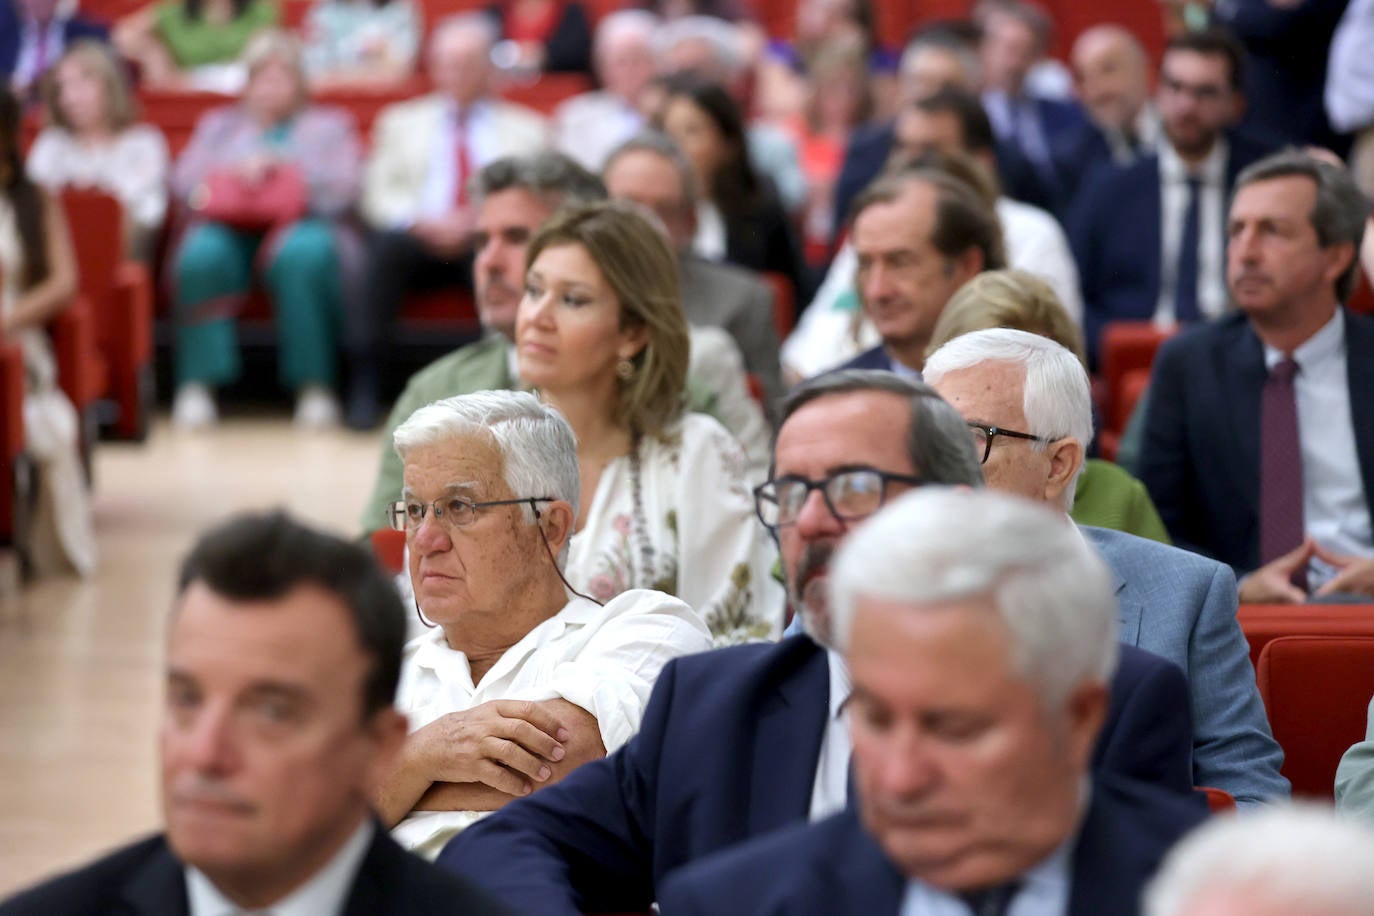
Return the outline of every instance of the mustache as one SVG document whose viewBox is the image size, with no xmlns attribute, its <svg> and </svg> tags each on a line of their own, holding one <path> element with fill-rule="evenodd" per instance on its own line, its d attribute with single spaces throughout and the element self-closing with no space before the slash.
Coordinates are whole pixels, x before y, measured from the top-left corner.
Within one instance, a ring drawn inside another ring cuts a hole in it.
<svg viewBox="0 0 1374 916">
<path fill-rule="evenodd" d="M 221 780 L 201 775 L 194 775 L 183 778 L 172 788 L 171 797 L 174 803 L 209 804 L 251 810 L 255 807 L 251 801 L 232 791 Z"/>
<path fill-rule="evenodd" d="M 794 606 L 800 606 L 800 591 L 803 585 L 815 574 L 827 568 L 835 550 L 835 545 L 828 543 L 811 543 L 806 545 L 799 560 L 795 574 L 787 584 L 789 593 Z"/>
</svg>

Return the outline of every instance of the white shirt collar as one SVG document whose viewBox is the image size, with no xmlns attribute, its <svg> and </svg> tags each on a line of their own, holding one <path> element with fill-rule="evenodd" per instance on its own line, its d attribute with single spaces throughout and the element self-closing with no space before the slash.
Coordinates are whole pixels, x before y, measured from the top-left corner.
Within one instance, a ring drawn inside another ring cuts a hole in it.
<svg viewBox="0 0 1374 916">
<path fill-rule="evenodd" d="M 342 913 L 357 872 L 372 841 L 375 828 L 370 816 L 364 820 L 329 862 L 303 885 L 283 899 L 253 912 L 269 912 L 274 916 L 325 916 Z M 224 896 L 204 873 L 188 865 L 185 872 L 190 916 L 233 916 L 247 911 Z"/>
<path fill-rule="evenodd" d="M 1226 166 L 1229 154 L 1229 145 L 1224 135 L 1219 135 L 1210 152 L 1200 168 L 1193 173 L 1202 179 L 1205 184 L 1224 188 L 1226 184 Z M 1185 183 L 1190 176 L 1190 172 L 1166 137 L 1160 136 L 1158 146 L 1161 179 L 1167 183 Z"/>
<path fill-rule="evenodd" d="M 1344 310 L 1338 307 L 1332 318 L 1315 333 L 1294 350 L 1292 357 L 1302 370 L 1339 356 L 1344 347 L 1345 335 Z M 1264 355 L 1266 368 L 1271 369 L 1287 356 L 1283 352 L 1264 344 Z"/>
</svg>

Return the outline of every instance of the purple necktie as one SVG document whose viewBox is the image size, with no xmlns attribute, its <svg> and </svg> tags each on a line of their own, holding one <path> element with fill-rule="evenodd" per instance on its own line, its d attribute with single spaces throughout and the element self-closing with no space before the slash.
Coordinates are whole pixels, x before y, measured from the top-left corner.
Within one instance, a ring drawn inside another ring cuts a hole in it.
<svg viewBox="0 0 1374 916">
<path fill-rule="evenodd" d="M 1290 357 L 1286 357 L 1270 369 L 1263 389 L 1261 407 L 1260 504 L 1260 563 L 1265 564 L 1298 547 L 1304 539 L 1303 496 L 1303 475 L 1294 380 L 1300 366 Z M 1294 584 L 1305 590 L 1305 569 L 1294 575 Z"/>
</svg>

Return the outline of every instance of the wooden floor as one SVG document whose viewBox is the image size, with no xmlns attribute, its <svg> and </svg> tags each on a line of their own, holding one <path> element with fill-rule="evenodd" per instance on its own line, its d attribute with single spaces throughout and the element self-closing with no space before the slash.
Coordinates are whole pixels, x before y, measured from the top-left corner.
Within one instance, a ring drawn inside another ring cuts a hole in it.
<svg viewBox="0 0 1374 916">
<path fill-rule="evenodd" d="M 163 628 L 177 563 L 199 529 L 237 509 L 281 505 L 314 522 L 352 536 L 372 482 L 379 449 L 377 434 L 309 433 L 294 430 L 286 418 L 230 419 L 213 432 L 187 436 L 160 424 L 145 445 L 101 444 L 95 458 L 95 511 L 101 568 L 89 581 L 57 580 L 32 585 L 15 597 L 0 596 L 0 897 L 54 871 L 76 864 L 158 825 L 155 733 L 160 703 Z"/>
</svg>

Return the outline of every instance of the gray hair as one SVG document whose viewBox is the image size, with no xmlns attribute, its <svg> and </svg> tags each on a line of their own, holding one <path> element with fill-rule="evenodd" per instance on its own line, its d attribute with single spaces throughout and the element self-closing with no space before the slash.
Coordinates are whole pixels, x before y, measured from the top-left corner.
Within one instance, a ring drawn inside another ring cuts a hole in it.
<svg viewBox="0 0 1374 916">
<path fill-rule="evenodd" d="M 1341 820 L 1328 807 L 1296 803 L 1266 808 L 1240 817 L 1219 817 L 1211 819 L 1170 851 L 1157 875 L 1146 888 L 1143 901 L 1144 916 L 1178 916 L 1205 891 L 1244 890 L 1298 913 L 1374 914 L 1374 828 L 1353 819 Z"/>
<path fill-rule="evenodd" d="M 569 157 L 559 152 L 547 149 L 518 155 L 504 156 L 489 163 L 472 176 L 468 183 L 469 198 L 478 205 L 489 196 L 509 189 L 523 189 L 540 198 L 553 210 L 566 206 L 578 206 L 607 199 L 607 192 L 600 178 Z"/>
<path fill-rule="evenodd" d="M 908 453 L 917 474 L 934 483 L 982 487 L 983 481 L 979 460 L 973 448 L 970 432 L 962 416 L 925 383 L 909 380 L 890 372 L 875 370 L 840 370 L 812 378 L 794 387 L 783 400 L 778 430 L 784 426 L 788 418 L 806 404 L 828 396 L 865 391 L 886 391 L 906 397 L 910 404 L 910 420 L 906 432 Z M 770 463 L 770 479 L 776 466 Z M 773 450 L 776 454 L 776 431 Z"/>
<path fill-rule="evenodd" d="M 1087 373 L 1077 356 L 1057 342 L 1033 333 L 1007 328 L 991 328 L 963 334 L 948 341 L 928 357 L 922 375 L 934 386 L 948 373 L 968 369 L 984 363 L 1007 363 L 1021 366 L 1024 370 L 1022 406 L 1030 434 L 1049 440 L 1072 437 L 1078 440 L 1086 453 L 1093 437 L 1091 390 Z M 1077 473 L 1065 491 L 1064 512 L 1072 509 L 1078 477 Z M 1032 448 L 1042 451 L 1048 447 L 1047 443 L 1029 443 Z"/>
<path fill-rule="evenodd" d="M 501 455 L 504 480 L 515 497 L 551 497 L 569 502 L 576 516 L 579 507 L 580 477 L 575 434 L 566 419 L 554 408 L 544 404 L 528 392 L 490 389 L 440 400 L 418 409 L 392 433 L 394 447 L 403 464 L 411 450 L 467 437 L 486 437 Z M 535 522 L 533 509 L 527 505 L 522 508 L 527 522 Z M 559 557 L 560 569 L 566 560 L 567 544 Z"/>
<path fill-rule="evenodd" d="M 662 57 L 681 44 L 691 41 L 700 41 L 708 45 L 713 51 L 716 72 L 702 77 L 732 82 L 746 62 L 740 40 L 734 26 L 713 16 L 693 15 L 667 22 L 658 31 L 654 46 L 655 54 Z"/>
<path fill-rule="evenodd" d="M 501 38 L 499 27 L 492 17 L 483 12 L 471 11 L 448 15 L 438 20 L 430 34 L 429 42 L 431 47 L 443 36 L 450 32 L 461 31 L 472 31 L 485 39 L 489 51 Z"/>
<path fill-rule="evenodd" d="M 1346 303 L 1354 291 L 1359 269 L 1359 254 L 1370 207 L 1369 201 L 1359 188 L 1349 170 L 1315 158 L 1299 150 L 1290 148 L 1271 155 L 1249 166 L 1238 175 L 1232 197 L 1243 187 L 1258 182 L 1293 176 L 1309 178 L 1317 185 L 1317 195 L 1309 218 L 1322 248 L 1351 242 L 1353 248 L 1351 263 L 1335 282 L 1334 289 L 1338 303 Z"/>
<path fill-rule="evenodd" d="M 656 33 L 662 24 L 658 16 L 646 10 L 636 9 L 622 9 L 608 14 L 600 20 L 596 28 L 594 38 L 594 53 L 599 56 L 609 44 L 622 37 L 641 37 L 652 45 Z"/>
<path fill-rule="evenodd" d="M 1013 666 L 1034 685 L 1045 708 L 1054 708 L 1083 682 L 1109 682 L 1118 660 L 1117 609 L 1112 577 L 1105 564 L 1074 527 L 1061 516 L 1022 498 L 988 490 L 924 487 L 905 493 L 858 528 L 842 543 L 831 566 L 829 582 L 833 631 L 839 649 L 847 648 L 859 596 L 910 603 L 912 613 L 921 613 L 922 605 L 982 598 L 991 600 L 1011 639 Z"/>
<path fill-rule="evenodd" d="M 608 156 L 602 168 L 603 175 L 608 173 L 616 160 L 621 156 L 636 152 L 648 152 L 658 155 L 671 163 L 679 176 L 683 191 L 683 206 L 686 211 L 694 213 L 697 205 L 697 191 L 695 170 L 678 145 L 664 132 L 649 127 L 638 132 L 614 149 Z"/>
<path fill-rule="evenodd" d="M 982 72 L 981 63 L 976 52 L 957 35 L 937 29 L 918 34 L 909 41 L 902 52 L 898 69 L 899 77 L 904 75 L 919 55 L 928 51 L 949 53 L 958 60 L 963 77 L 960 88 L 970 91 L 976 91 L 982 80 Z"/>
</svg>

